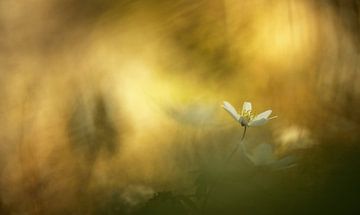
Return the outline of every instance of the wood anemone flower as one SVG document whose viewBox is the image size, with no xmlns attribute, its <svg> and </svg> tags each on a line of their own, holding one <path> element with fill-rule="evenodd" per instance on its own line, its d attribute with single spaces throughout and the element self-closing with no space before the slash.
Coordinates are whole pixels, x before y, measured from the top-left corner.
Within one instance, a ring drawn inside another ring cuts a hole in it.
<svg viewBox="0 0 360 215">
<path fill-rule="evenodd" d="M 222 107 L 237 121 L 243 126 L 248 127 L 259 126 L 264 124 L 270 120 L 276 118 L 277 116 L 270 117 L 272 110 L 268 110 L 261 113 L 255 116 L 252 112 L 252 106 L 250 102 L 245 102 L 244 101 L 241 113 L 240 115 L 236 110 L 229 102 L 225 101 L 224 100 Z"/>
</svg>

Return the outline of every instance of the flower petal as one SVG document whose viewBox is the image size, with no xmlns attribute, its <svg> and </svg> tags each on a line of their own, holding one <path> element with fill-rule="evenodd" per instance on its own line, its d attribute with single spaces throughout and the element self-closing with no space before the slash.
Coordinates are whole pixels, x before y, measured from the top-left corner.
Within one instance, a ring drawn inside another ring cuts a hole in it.
<svg viewBox="0 0 360 215">
<path fill-rule="evenodd" d="M 245 112 L 250 112 L 252 110 L 252 106 L 250 102 L 245 102 L 244 101 L 242 110 L 243 114 Z"/>
<path fill-rule="evenodd" d="M 269 120 L 265 118 L 260 118 L 262 119 L 254 120 L 250 121 L 248 124 L 249 127 L 255 126 L 259 126 L 264 124 Z"/>
<path fill-rule="evenodd" d="M 236 110 L 229 102 L 225 101 L 224 101 L 222 106 L 234 119 L 238 121 L 240 119 L 240 115 L 238 114 Z"/>
<path fill-rule="evenodd" d="M 272 112 L 272 110 L 268 110 L 266 111 L 265 111 L 261 113 L 256 116 L 255 116 L 253 120 L 258 120 L 263 118 L 268 119 L 269 115 L 270 116 Z"/>
</svg>

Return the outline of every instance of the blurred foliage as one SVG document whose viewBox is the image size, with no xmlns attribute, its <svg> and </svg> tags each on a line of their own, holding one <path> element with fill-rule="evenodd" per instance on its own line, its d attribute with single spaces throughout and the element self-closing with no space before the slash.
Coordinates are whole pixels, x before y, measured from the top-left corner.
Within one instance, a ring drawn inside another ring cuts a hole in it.
<svg viewBox="0 0 360 215">
<path fill-rule="evenodd" d="M 360 214 L 357 197 L 360 192 L 360 147 L 360 87 L 359 83 L 360 41 L 360 4 L 358 0 L 323 0 L 319 1 L 275 0 L 199 0 L 147 0 L 1 0 L 0 6 L 0 214 L 107 214 Z M 238 105 L 247 100 L 252 101 L 257 111 L 270 107 L 280 117 L 262 128 L 249 129 L 245 141 L 246 150 L 237 152 L 227 164 L 223 160 L 241 140 L 241 127 L 219 107 L 223 99 Z"/>
<path fill-rule="evenodd" d="M 197 208 L 196 204 L 189 197 L 182 195 L 176 195 L 171 192 L 159 192 L 161 193 L 157 193 L 149 200 L 145 204 L 136 214 L 182 214 L 196 214 Z"/>
</svg>

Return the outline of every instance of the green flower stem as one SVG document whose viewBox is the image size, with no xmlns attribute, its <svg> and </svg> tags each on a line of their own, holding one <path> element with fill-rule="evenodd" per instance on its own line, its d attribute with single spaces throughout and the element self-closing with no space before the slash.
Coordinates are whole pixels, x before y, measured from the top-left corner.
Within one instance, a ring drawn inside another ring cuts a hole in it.
<svg viewBox="0 0 360 215">
<path fill-rule="evenodd" d="M 247 127 L 245 125 L 244 129 L 239 145 L 238 143 L 234 149 L 225 160 L 224 165 L 226 166 L 229 161 L 230 161 L 233 156 L 237 151 L 240 145 L 241 147 L 241 148 L 245 153 L 245 149 L 243 143 L 242 143 L 245 137 L 246 131 L 247 131 Z"/>
<path fill-rule="evenodd" d="M 233 151 L 224 159 L 224 169 L 227 165 L 229 161 L 230 162 L 232 158 L 237 151 L 240 145 L 241 147 L 241 151 L 242 149 L 244 153 L 245 152 L 245 148 L 243 144 L 243 140 L 244 140 L 247 129 L 246 125 L 244 128 L 244 130 L 239 144 L 237 144 Z M 201 210 L 203 213 L 207 205 L 208 201 L 210 197 L 210 196 L 214 190 L 215 189 L 215 185 L 223 179 L 221 176 L 215 180 L 212 187 L 209 187 L 209 190 L 206 195 L 201 208 L 203 209 Z"/>
</svg>

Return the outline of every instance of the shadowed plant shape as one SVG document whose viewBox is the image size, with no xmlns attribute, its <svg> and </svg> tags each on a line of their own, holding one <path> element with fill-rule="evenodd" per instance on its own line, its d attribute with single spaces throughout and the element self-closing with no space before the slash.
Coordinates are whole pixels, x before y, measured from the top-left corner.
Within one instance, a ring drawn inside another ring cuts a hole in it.
<svg viewBox="0 0 360 215">
<path fill-rule="evenodd" d="M 102 145 L 100 147 L 104 149 L 104 151 L 105 151 L 111 154 L 115 153 L 118 148 L 117 142 L 118 138 L 118 136 L 116 128 L 110 115 L 108 109 L 108 103 L 107 105 L 102 97 L 97 97 L 96 100 L 96 104 L 94 116 L 95 138 L 97 142 Z"/>
<path fill-rule="evenodd" d="M 109 114 L 108 110 L 108 106 L 102 97 L 98 96 L 92 101 L 88 103 L 90 104 L 85 104 L 84 101 L 80 101 L 73 112 L 69 121 L 69 133 L 71 144 L 74 150 L 85 155 L 89 159 L 96 159 L 100 152 L 104 152 L 110 155 L 114 154 L 118 148 L 117 144 L 118 136 L 116 128 Z"/>
<path fill-rule="evenodd" d="M 82 203 L 84 210 L 94 206 L 92 195 L 90 195 L 88 190 L 93 174 L 96 163 L 101 156 L 107 158 L 113 156 L 118 148 L 117 145 L 118 135 L 116 128 L 111 119 L 108 110 L 108 106 L 103 97 L 99 96 L 86 101 L 83 99 L 78 103 L 69 120 L 68 125 L 68 132 L 70 143 L 70 148 L 74 156 L 74 163 L 76 170 L 76 176 L 80 182 L 77 187 L 78 197 Z"/>
<path fill-rule="evenodd" d="M 247 150 L 243 150 L 245 155 L 248 159 L 253 165 L 258 166 L 268 167 L 272 169 L 277 170 L 284 169 L 292 167 L 296 165 L 296 158 L 293 156 L 288 156 L 281 159 L 279 159 L 275 156 L 272 145 L 270 144 L 262 143 L 257 146 L 253 149 L 251 153 L 247 152 Z"/>
<path fill-rule="evenodd" d="M 196 214 L 197 209 L 196 205 L 190 197 L 183 195 L 175 195 L 174 193 L 170 192 L 158 192 L 140 209 L 139 210 L 136 214 L 140 215 L 155 214 L 160 214 L 158 215 L 165 214 L 163 215 L 172 214 L 178 215 L 192 214 Z"/>
</svg>

